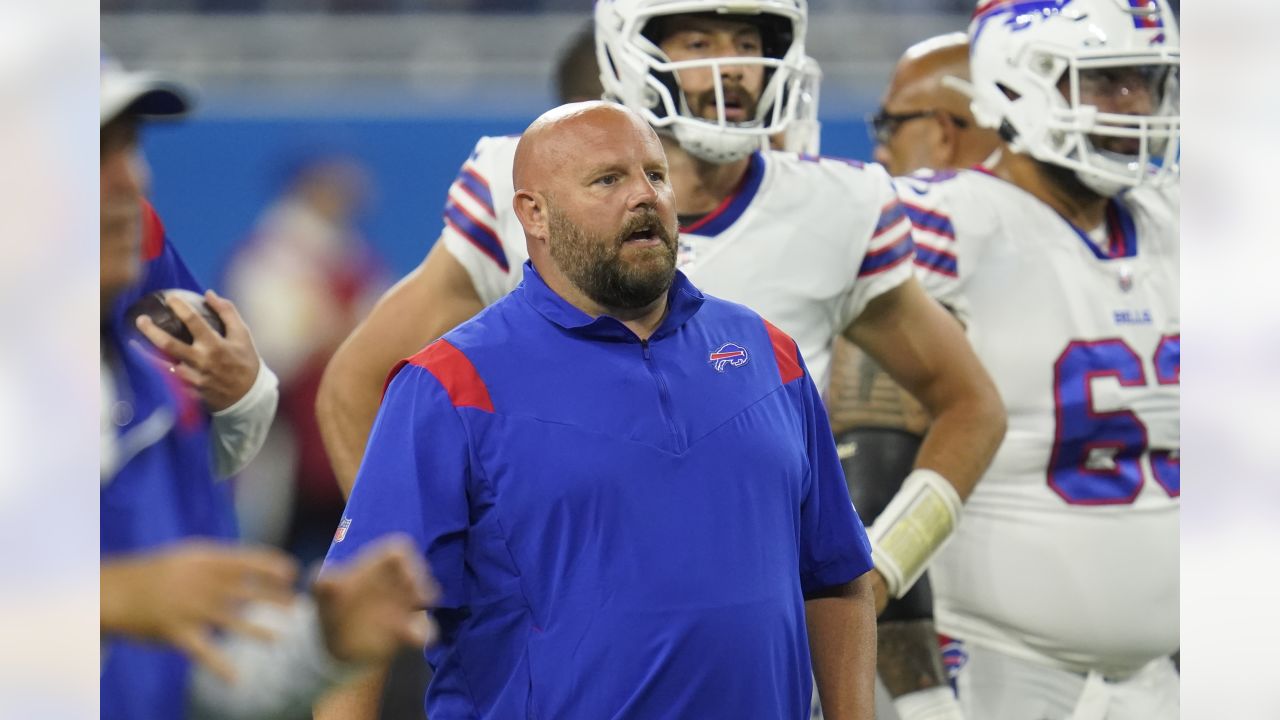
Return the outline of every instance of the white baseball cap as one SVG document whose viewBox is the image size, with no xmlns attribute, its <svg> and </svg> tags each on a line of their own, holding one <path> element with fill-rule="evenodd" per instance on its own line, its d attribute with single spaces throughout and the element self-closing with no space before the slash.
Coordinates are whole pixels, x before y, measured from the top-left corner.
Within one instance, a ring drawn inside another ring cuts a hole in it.
<svg viewBox="0 0 1280 720">
<path fill-rule="evenodd" d="M 186 113 L 192 106 L 191 91 L 183 85 L 157 74 L 149 73 L 129 72 L 116 60 L 104 52 L 101 57 L 100 68 L 100 127 L 127 111 L 146 117 L 178 116 Z"/>
</svg>

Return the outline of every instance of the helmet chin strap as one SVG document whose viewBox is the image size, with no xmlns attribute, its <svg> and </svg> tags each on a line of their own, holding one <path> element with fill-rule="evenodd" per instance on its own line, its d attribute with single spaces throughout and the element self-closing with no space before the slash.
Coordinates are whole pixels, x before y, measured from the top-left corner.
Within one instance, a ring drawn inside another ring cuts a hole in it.
<svg viewBox="0 0 1280 720">
<path fill-rule="evenodd" d="M 728 164 L 743 159 L 761 146 L 759 137 L 748 135 L 737 135 L 719 132 L 715 127 L 704 127 L 694 123 L 677 123 L 669 129 L 683 150 L 703 161 L 715 164 Z"/>
</svg>

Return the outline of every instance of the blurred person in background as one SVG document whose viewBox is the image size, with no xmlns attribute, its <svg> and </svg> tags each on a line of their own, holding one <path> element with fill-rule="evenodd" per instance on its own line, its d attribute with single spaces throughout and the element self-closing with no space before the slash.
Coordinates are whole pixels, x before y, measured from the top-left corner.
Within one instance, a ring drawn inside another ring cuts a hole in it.
<svg viewBox="0 0 1280 720">
<path fill-rule="evenodd" d="M 599 99 L 603 93 L 596 56 L 594 33 L 594 20 L 588 20 L 577 33 L 573 35 L 558 56 L 554 75 L 555 93 L 561 104 L 580 102 Z"/>
<path fill-rule="evenodd" d="M 386 273 L 375 252 L 355 226 L 373 191 L 367 170 L 356 160 L 336 154 L 314 151 L 291 172 L 284 192 L 264 210 L 247 240 L 238 247 L 229 262 L 225 277 L 228 296 L 235 298 L 246 321 L 257 330 L 261 354 L 280 375 L 280 410 L 267 447 L 243 476 L 237 503 L 255 538 L 284 545 L 305 565 L 324 556 L 345 503 L 328 462 L 315 420 L 314 406 L 319 379 L 332 353 L 387 286 Z"/>
<path fill-rule="evenodd" d="M 138 277 L 122 285 L 110 305 L 103 308 L 114 324 L 123 325 L 128 309 L 144 295 L 161 290 L 182 289 L 201 294 L 226 325 L 226 336 L 213 332 L 203 333 L 192 346 L 178 341 L 141 315 L 136 330 L 173 360 L 171 371 L 195 393 L 212 420 L 217 474 L 225 478 L 242 469 L 261 449 L 277 407 L 278 379 L 257 352 L 250 333 L 232 303 L 200 285 L 170 242 L 159 217 L 140 189 L 147 181 L 147 169 L 140 163 L 120 154 L 122 168 L 134 176 L 119 184 L 119 197 L 104 198 L 104 222 L 111 222 L 102 232 L 112 231 L 126 239 L 120 242 L 140 243 Z M 100 123 L 105 136 L 110 125 L 110 138 L 124 145 L 116 151 L 122 153 L 135 147 L 139 113 L 131 107 L 141 91 L 152 87 L 169 91 L 149 96 L 149 116 L 183 113 L 187 106 L 186 96 L 178 86 L 151 75 L 126 72 L 113 57 L 102 57 Z M 188 317 L 193 317 L 184 301 L 174 301 L 174 309 Z M 139 167 L 124 167 L 131 162 Z M 202 319 L 197 323 L 208 328 Z"/>
<path fill-rule="evenodd" d="M 964 32 L 956 32 L 930 38 L 911 46 L 898 61 L 878 110 L 868 121 L 874 144 L 874 159 L 883 165 L 895 176 L 904 176 L 921 169 L 941 170 L 968 167 L 984 162 L 1001 144 L 996 131 L 976 125 L 969 107 L 970 99 L 963 90 L 969 86 L 968 38 Z"/>
<path fill-rule="evenodd" d="M 431 626 L 420 610 L 433 598 L 422 561 L 398 537 L 373 546 L 344 572 L 326 577 L 301 596 L 294 596 L 295 563 L 277 550 L 237 546 L 229 484 L 215 477 L 218 456 L 205 398 L 217 384 L 193 356 L 196 345 L 219 347 L 217 333 L 185 303 L 173 302 L 174 310 L 196 339 L 180 357 L 171 351 L 177 339 L 141 322 L 169 358 L 163 364 L 143 349 L 117 309 L 147 280 L 161 274 L 148 269 L 168 252 L 169 268 L 181 266 L 170 245 L 153 258 L 143 252 L 157 242 L 147 234 L 147 171 L 136 141 L 142 119 L 179 115 L 190 106 L 181 87 L 150 75 L 128 73 L 106 57 L 101 72 L 100 382 L 101 713 L 103 718 L 304 717 L 317 694 L 369 662 L 383 662 L 403 643 L 420 645 L 430 640 Z M 252 342 L 233 305 L 211 294 L 206 297 L 227 323 L 227 343 L 252 349 Z"/>
<path fill-rule="evenodd" d="M 864 348 L 918 396 L 935 418 L 911 476 L 872 534 L 878 541 L 874 578 L 879 605 L 906 592 L 958 520 L 962 502 L 986 466 L 1003 433 L 1004 414 L 994 389 L 955 321 L 912 280 L 910 224 L 885 171 L 877 166 L 758 149 L 795 119 L 805 71 L 806 6 L 802 0 L 716 1 L 606 0 L 596 5 L 596 44 L 606 95 L 639 113 L 658 129 L 668 157 L 681 228 L 678 263 L 708 293 L 744 302 L 796 339 L 819 387 L 825 386 L 832 339 L 842 333 Z M 344 489 L 351 489 L 388 370 L 397 361 L 502 297 L 517 283 L 528 253 L 520 224 L 512 209 L 514 138 L 482 138 L 449 192 L 442 235 L 420 266 L 387 293 L 335 355 L 326 372 L 317 407 L 325 441 Z M 371 717 L 376 696 L 376 678 L 336 700 L 321 717 Z"/>
<path fill-rule="evenodd" d="M 897 176 L 921 170 L 948 170 L 976 165 L 989 157 L 1001 145 L 997 132 L 977 126 L 969 109 L 969 97 L 954 89 L 947 77 L 968 82 L 968 38 L 964 32 L 934 37 L 911 46 L 899 60 L 878 112 L 868 121 L 876 143 L 875 158 Z M 826 397 L 853 500 L 865 523 L 872 524 L 915 465 L 916 454 L 929 423 L 928 412 L 857 347 L 844 338 L 837 338 L 833 352 L 831 385 Z M 878 671 L 900 720 L 942 720 L 961 717 L 959 706 L 944 671 L 933 615 L 932 595 L 927 573 L 901 599 L 890 602 L 878 620 Z"/>
<path fill-rule="evenodd" d="M 1179 717 L 1179 676 L 1169 656 L 1179 649 L 1180 383 L 1179 238 L 1179 35 L 1176 21 L 1163 1 L 1059 0 L 1052 2 L 992 2 L 979 7 L 969 26 L 972 113 L 979 126 L 999 131 L 1005 145 L 990 162 L 957 172 L 922 173 L 898 179 L 899 194 L 915 227 L 918 275 L 929 291 L 959 317 L 1009 410 L 1009 434 L 968 503 L 966 519 L 930 569 L 936 621 L 965 715 L 976 720 L 1074 719 L 1159 720 Z"/>
</svg>

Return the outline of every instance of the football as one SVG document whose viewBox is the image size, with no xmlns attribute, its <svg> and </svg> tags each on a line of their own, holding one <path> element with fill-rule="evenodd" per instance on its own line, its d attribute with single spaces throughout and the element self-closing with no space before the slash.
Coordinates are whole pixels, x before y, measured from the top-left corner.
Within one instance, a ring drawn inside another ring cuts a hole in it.
<svg viewBox="0 0 1280 720">
<path fill-rule="evenodd" d="M 223 337 L 226 333 L 225 325 L 215 312 L 209 307 L 201 295 L 185 289 L 158 290 L 143 296 L 127 310 L 126 321 L 130 327 L 136 327 L 136 320 L 141 315 L 147 315 L 158 327 L 186 344 L 192 344 L 194 339 L 192 334 L 167 302 L 169 298 L 180 298 L 197 311 L 210 326 Z"/>
</svg>

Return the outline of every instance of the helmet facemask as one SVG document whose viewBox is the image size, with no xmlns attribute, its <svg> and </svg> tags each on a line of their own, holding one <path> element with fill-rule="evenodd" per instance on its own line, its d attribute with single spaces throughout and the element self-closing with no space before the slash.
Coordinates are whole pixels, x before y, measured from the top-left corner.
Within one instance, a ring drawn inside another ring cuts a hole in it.
<svg viewBox="0 0 1280 720">
<path fill-rule="evenodd" d="M 817 156 L 820 152 L 821 124 L 819 120 L 820 90 L 822 71 L 816 60 L 806 56 L 803 75 L 796 92 L 796 104 L 795 117 L 789 122 L 783 138 L 782 149 L 787 151 L 809 156 Z"/>
<path fill-rule="evenodd" d="M 1178 58 L 1174 57 L 1128 58 L 1053 57 L 1050 62 L 1063 67 L 1056 86 L 1062 102 L 1051 108 L 1046 126 L 1046 146 L 1033 156 L 1074 170 L 1085 185 L 1104 196 L 1112 196 L 1128 188 L 1141 185 L 1158 186 L 1177 181 L 1180 137 Z M 1144 97 L 1148 106 L 1134 113 L 1105 110 L 1112 102 L 1141 102 Z"/>
<path fill-rule="evenodd" d="M 658 130 L 674 136 L 684 150 L 705 161 L 721 164 L 738 161 L 760 147 L 769 136 L 786 130 L 797 118 L 804 79 L 803 31 L 804 23 L 803 4 L 795 0 L 761 0 L 758 13 L 713 12 L 720 4 L 696 0 L 681 2 L 601 2 L 597 7 L 597 47 L 605 92 L 639 113 Z M 693 13 L 754 23 L 761 34 L 762 56 L 725 56 L 674 61 L 659 47 L 658 27 L 665 18 Z M 759 97 L 750 97 L 754 88 L 735 88 L 725 82 L 726 67 L 763 67 L 763 85 Z M 678 73 L 701 70 L 710 73 L 713 85 L 707 94 L 691 97 L 679 86 Z M 749 111 L 744 119 L 730 119 L 730 107 Z M 605 20 L 601 18 L 615 8 L 616 12 Z M 709 107 L 715 111 L 702 114 Z"/>
<path fill-rule="evenodd" d="M 980 125 L 1000 130 L 1012 150 L 1073 171 L 1084 185 L 1100 195 L 1111 197 L 1131 187 L 1169 184 L 1178 178 L 1180 125 L 1178 76 L 1179 58 L 1177 25 L 1156 0 L 1060 0 L 1052 6 L 1032 2 L 998 5 L 976 17 L 970 31 L 973 112 Z"/>
</svg>

